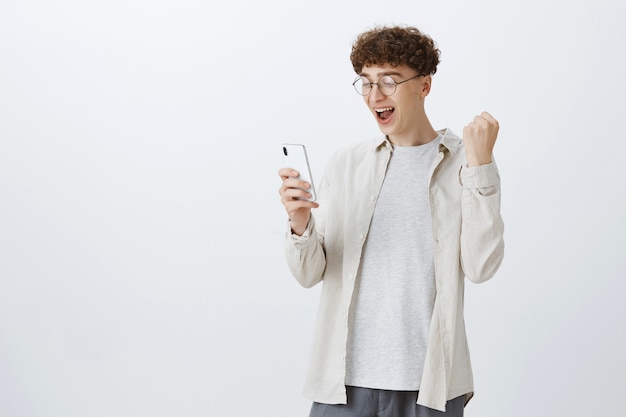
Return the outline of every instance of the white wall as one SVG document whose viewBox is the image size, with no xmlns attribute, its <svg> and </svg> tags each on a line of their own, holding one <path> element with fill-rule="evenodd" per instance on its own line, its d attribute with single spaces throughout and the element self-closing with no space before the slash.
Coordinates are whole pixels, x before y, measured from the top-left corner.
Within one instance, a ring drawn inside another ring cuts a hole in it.
<svg viewBox="0 0 626 417">
<path fill-rule="evenodd" d="M 330 154 L 337 146 L 379 134 L 375 124 L 350 85 L 354 77 L 348 57 L 355 34 L 376 24 L 404 23 L 418 26 L 436 40 L 443 56 L 426 108 L 436 128 L 448 127 L 459 133 L 477 112 L 488 110 L 502 122 L 496 153 L 502 177 L 507 256 L 498 276 L 485 285 L 468 285 L 466 313 L 478 392 L 466 410 L 466 416 L 561 416 L 615 415 L 623 404 L 626 340 L 625 272 L 626 148 L 622 126 L 626 109 L 624 4 L 617 1 L 411 1 L 311 2 L 234 0 L 229 2 L 116 0 L 100 1 L 3 0 L 0 4 L 0 416 L 234 416 L 291 417 L 308 415 L 309 402 L 300 396 L 319 292 L 300 288 L 284 266 L 282 242 L 286 217 L 277 195 L 282 140 L 306 143 L 318 179 Z"/>
</svg>

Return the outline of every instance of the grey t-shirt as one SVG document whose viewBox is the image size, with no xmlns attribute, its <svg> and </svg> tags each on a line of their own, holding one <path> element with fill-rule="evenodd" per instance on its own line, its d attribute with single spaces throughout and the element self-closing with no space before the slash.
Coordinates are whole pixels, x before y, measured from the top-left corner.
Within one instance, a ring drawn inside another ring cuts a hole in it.
<svg viewBox="0 0 626 417">
<path fill-rule="evenodd" d="M 376 205 L 364 249 L 350 312 L 347 352 L 346 385 L 393 390 L 419 390 L 436 292 L 435 286 L 432 227 L 428 187 L 428 173 L 438 151 L 438 145 L 442 139 L 441 135 L 434 140 L 424 145 L 405 147 L 395 146 L 388 165 L 386 175 Z"/>
</svg>

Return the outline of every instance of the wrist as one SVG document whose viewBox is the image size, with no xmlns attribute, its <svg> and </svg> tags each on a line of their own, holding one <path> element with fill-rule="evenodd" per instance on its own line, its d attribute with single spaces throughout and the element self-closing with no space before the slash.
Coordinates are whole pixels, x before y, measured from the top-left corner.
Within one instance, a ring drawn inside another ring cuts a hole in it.
<svg viewBox="0 0 626 417">
<path fill-rule="evenodd" d="M 493 161 L 491 157 L 487 158 L 477 158 L 468 156 L 466 159 L 467 159 L 467 164 L 469 167 L 473 167 L 483 165 L 489 164 Z"/>
<path fill-rule="evenodd" d="M 291 221 L 291 218 L 289 221 L 289 226 L 292 234 L 294 234 L 298 236 L 302 236 L 306 230 L 308 223 L 309 222 L 302 224 L 297 222 Z"/>
</svg>

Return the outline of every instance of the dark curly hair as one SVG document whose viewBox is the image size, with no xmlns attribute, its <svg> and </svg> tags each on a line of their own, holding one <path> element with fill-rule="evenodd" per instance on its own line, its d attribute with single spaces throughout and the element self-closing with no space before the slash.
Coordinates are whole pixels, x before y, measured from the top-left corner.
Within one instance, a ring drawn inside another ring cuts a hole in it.
<svg viewBox="0 0 626 417">
<path fill-rule="evenodd" d="M 434 41 L 428 35 L 424 34 L 414 27 L 406 26 L 378 26 L 359 35 L 353 45 L 350 57 L 354 70 L 358 75 L 365 65 L 380 65 L 389 64 L 395 67 L 404 64 L 414 69 L 420 74 L 435 74 L 438 65 L 440 52 L 436 47 Z"/>
</svg>

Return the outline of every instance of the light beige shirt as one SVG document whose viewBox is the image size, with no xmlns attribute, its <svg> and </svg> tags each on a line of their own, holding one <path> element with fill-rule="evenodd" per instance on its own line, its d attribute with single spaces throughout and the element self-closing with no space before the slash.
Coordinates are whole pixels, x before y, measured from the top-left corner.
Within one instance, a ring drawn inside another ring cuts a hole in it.
<svg viewBox="0 0 626 417">
<path fill-rule="evenodd" d="M 468 168 L 462 140 L 449 130 L 442 130 L 443 138 L 429 175 L 429 189 L 434 241 L 436 296 L 421 384 L 417 404 L 444 411 L 447 400 L 466 394 L 466 402 L 474 395 L 473 379 L 463 317 L 464 277 L 476 282 L 486 281 L 494 275 L 502 262 L 504 249 L 503 233 L 504 227 L 500 212 L 500 179 L 495 163 Z M 387 139 L 381 138 L 343 148 L 334 154 L 318 187 L 319 208 L 313 210 L 311 219 L 302 237 L 288 231 L 285 249 L 288 266 L 294 276 L 303 287 L 311 287 L 323 281 L 323 285 L 304 395 L 313 401 L 332 404 L 347 404 L 345 382 L 348 317 L 363 247 L 393 147 Z"/>
</svg>

